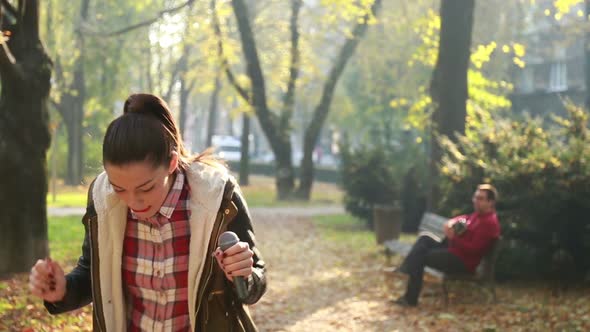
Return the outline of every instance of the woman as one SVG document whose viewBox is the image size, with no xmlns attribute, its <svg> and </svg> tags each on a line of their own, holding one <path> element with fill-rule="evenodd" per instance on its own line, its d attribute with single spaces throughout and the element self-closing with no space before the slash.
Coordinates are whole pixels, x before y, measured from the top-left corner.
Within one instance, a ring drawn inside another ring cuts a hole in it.
<svg viewBox="0 0 590 332">
<path fill-rule="evenodd" d="M 147 94 L 133 94 L 125 101 L 124 114 L 108 125 L 103 144 L 103 162 L 105 171 L 96 178 L 90 188 L 87 211 L 83 219 L 85 233 L 82 254 L 75 269 L 65 276 L 59 264 L 49 259 L 39 260 L 31 270 L 29 287 L 33 294 L 45 300 L 46 309 L 53 314 L 69 311 L 94 302 L 94 331 L 249 331 L 257 330 L 243 305 L 257 302 L 266 289 L 265 266 L 255 245 L 249 212 L 240 192 L 225 166 L 206 153 L 195 157 L 189 155 L 185 149 L 177 126 L 167 105 L 161 98 Z M 222 252 L 217 245 L 219 235 L 226 230 L 234 231 L 241 241 Z M 232 282 L 236 276 L 247 280 L 247 295 L 239 299 Z"/>
</svg>

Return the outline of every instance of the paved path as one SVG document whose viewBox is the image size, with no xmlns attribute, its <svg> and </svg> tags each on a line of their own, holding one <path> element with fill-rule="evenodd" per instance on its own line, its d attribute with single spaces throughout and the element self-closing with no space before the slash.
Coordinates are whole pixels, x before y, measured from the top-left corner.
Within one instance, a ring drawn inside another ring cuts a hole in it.
<svg viewBox="0 0 590 332">
<path fill-rule="evenodd" d="M 279 219 L 273 216 L 256 218 L 256 236 L 259 248 L 268 266 L 267 276 L 268 282 L 267 292 L 258 303 L 250 308 L 260 331 L 271 332 L 395 332 L 401 324 L 397 322 L 399 315 L 387 301 L 392 292 L 384 281 L 381 261 L 385 259 L 372 239 L 361 223 L 343 226 L 345 228 L 320 226 L 309 219 L 289 215 Z M 400 331 L 416 331 L 413 329 L 401 329 Z"/>
<path fill-rule="evenodd" d="M 254 217 L 267 216 L 289 216 L 308 217 L 322 215 L 328 215 L 341 214 L 345 213 L 343 206 L 333 205 L 328 206 L 301 206 L 279 207 L 251 207 L 251 212 Z M 82 215 L 85 213 L 85 208 L 81 207 L 48 207 L 48 216 L 59 216 Z"/>
</svg>

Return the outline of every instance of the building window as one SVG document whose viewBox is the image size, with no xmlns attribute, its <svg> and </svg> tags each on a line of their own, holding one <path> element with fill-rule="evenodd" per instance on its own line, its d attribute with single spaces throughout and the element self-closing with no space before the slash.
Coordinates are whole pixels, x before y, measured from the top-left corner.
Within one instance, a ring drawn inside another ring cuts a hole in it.
<svg viewBox="0 0 590 332">
<path fill-rule="evenodd" d="M 521 72 L 520 86 L 519 89 L 521 93 L 530 93 L 534 91 L 534 70 L 533 66 L 526 66 Z"/>
<path fill-rule="evenodd" d="M 549 88 L 547 89 L 551 92 L 558 92 L 567 90 L 568 86 L 567 81 L 567 68 L 566 63 L 562 61 L 559 61 L 552 64 L 550 70 Z"/>
</svg>

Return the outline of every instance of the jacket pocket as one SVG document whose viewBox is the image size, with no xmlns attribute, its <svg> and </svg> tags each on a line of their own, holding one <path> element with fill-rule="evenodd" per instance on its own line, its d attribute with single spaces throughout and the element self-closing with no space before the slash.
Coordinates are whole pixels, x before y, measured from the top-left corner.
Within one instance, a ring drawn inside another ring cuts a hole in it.
<svg viewBox="0 0 590 332">
<path fill-rule="evenodd" d="M 205 326 L 204 331 L 225 331 L 240 332 L 244 331 L 242 325 L 233 309 L 227 305 L 226 295 L 224 290 L 216 290 L 209 293 L 204 311 L 204 322 Z"/>
</svg>

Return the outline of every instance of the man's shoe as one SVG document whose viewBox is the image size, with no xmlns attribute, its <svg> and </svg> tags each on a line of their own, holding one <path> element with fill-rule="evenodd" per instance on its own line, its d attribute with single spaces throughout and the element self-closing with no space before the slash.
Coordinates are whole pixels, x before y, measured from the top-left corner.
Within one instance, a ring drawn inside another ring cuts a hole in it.
<svg viewBox="0 0 590 332">
<path fill-rule="evenodd" d="M 390 273 L 407 274 L 405 275 L 410 274 L 402 267 L 404 266 L 391 266 L 393 267 L 389 267 L 383 268 L 383 272 Z"/>
<path fill-rule="evenodd" d="M 396 300 L 392 300 L 391 302 L 402 307 L 416 307 L 417 305 L 417 303 L 412 303 L 408 302 L 404 295 Z"/>
</svg>

